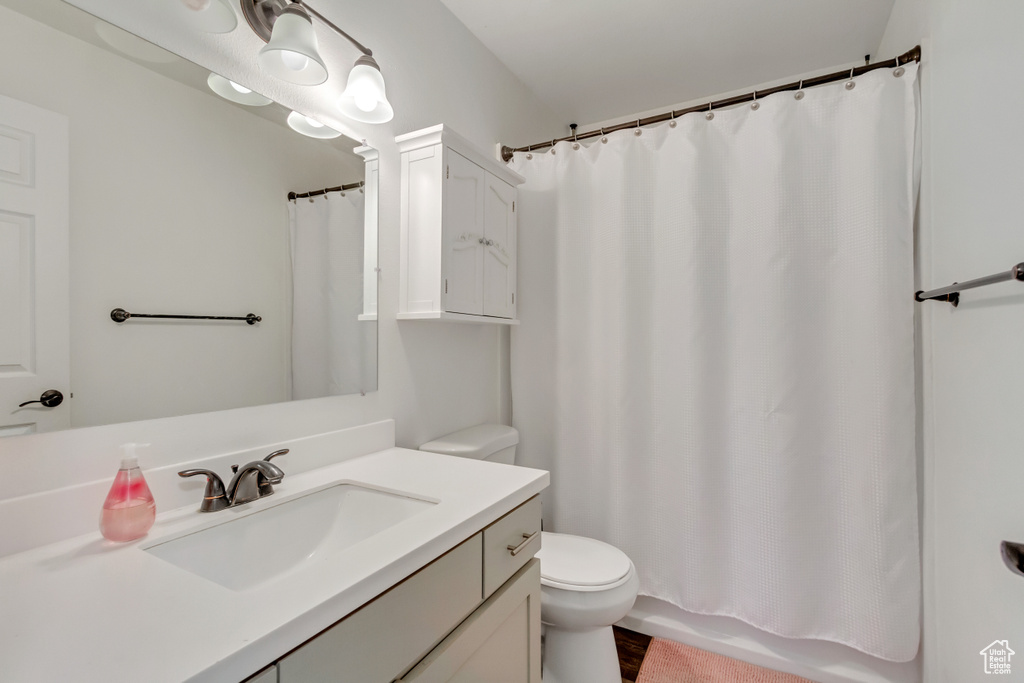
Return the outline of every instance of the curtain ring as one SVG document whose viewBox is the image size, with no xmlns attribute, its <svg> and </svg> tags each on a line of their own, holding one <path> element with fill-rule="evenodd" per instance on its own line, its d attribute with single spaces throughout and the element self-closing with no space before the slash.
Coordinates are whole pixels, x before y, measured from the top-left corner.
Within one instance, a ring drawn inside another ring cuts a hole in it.
<svg viewBox="0 0 1024 683">
<path fill-rule="evenodd" d="M 637 119 L 636 126 L 634 133 L 638 137 L 642 135 L 642 131 L 640 125 L 640 119 Z"/>
<path fill-rule="evenodd" d="M 854 68 L 851 68 L 850 76 L 850 80 L 846 82 L 845 87 L 847 90 L 851 90 L 855 88 L 856 84 L 854 80 Z"/>
<path fill-rule="evenodd" d="M 897 78 L 901 77 L 905 74 L 905 69 L 900 65 L 899 56 L 895 57 L 896 67 L 893 72 L 893 76 Z"/>
<path fill-rule="evenodd" d="M 705 116 L 706 120 L 710 121 L 714 119 L 715 116 L 712 110 L 712 103 L 708 103 L 708 111 Z"/>
<path fill-rule="evenodd" d="M 557 140 L 553 139 L 550 144 L 550 153 L 555 156 L 556 152 L 555 147 L 556 141 Z"/>
<path fill-rule="evenodd" d="M 670 112 L 671 116 L 670 122 L 669 123 L 669 127 L 674 128 L 676 127 L 677 123 L 675 119 L 675 115 L 674 110 Z"/>
<path fill-rule="evenodd" d="M 573 133 L 573 142 L 572 149 L 575 150 L 579 150 L 580 146 L 578 142 L 577 137 L 576 129 L 574 127 L 572 131 Z"/>
<path fill-rule="evenodd" d="M 760 104 L 757 100 L 757 94 L 755 90 L 752 94 L 753 100 L 750 108 L 755 111 L 760 108 Z"/>
<path fill-rule="evenodd" d="M 803 99 L 805 95 L 803 88 L 803 80 L 801 79 L 799 83 L 798 90 L 794 95 L 794 99 L 798 100 L 798 101 Z"/>
<path fill-rule="evenodd" d="M 325 200 L 329 199 L 328 192 L 328 188 L 324 188 L 323 193 L 324 198 L 325 196 Z"/>
<path fill-rule="evenodd" d="M 604 132 L 604 130 L 602 126 L 600 129 L 600 134 L 602 135 L 601 140 L 602 143 L 607 143 L 608 139 Z"/>
</svg>

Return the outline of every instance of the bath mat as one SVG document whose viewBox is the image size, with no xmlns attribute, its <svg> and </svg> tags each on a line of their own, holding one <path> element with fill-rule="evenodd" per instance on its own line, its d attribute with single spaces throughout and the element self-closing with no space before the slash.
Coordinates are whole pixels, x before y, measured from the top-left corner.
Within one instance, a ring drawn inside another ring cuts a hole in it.
<svg viewBox="0 0 1024 683">
<path fill-rule="evenodd" d="M 764 668 L 668 640 L 656 638 L 650 643 L 635 683 L 813 683 L 805 678 Z"/>
</svg>

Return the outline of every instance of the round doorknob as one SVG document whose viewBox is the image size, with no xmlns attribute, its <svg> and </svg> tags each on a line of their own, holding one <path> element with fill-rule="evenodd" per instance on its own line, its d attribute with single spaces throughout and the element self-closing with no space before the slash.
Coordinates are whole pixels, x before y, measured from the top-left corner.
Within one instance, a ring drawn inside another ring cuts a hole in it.
<svg viewBox="0 0 1024 683">
<path fill-rule="evenodd" d="M 39 403 L 46 407 L 50 408 L 59 406 L 63 400 L 63 394 L 57 390 L 47 390 L 42 393 L 40 399 L 29 401 L 19 404 L 19 407 L 23 407 L 35 403 Z"/>
</svg>

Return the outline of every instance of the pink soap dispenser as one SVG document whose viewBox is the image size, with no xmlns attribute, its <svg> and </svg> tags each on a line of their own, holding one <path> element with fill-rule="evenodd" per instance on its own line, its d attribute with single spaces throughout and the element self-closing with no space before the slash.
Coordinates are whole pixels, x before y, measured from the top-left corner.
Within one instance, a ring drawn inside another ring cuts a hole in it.
<svg viewBox="0 0 1024 683">
<path fill-rule="evenodd" d="M 100 522 L 100 530 L 103 536 L 111 541 L 124 542 L 140 538 L 148 532 L 155 520 L 156 508 L 154 499 L 139 467 L 135 449 L 140 446 L 144 447 L 150 444 L 127 443 L 121 446 L 122 459 L 120 468 L 104 502 Z"/>
</svg>

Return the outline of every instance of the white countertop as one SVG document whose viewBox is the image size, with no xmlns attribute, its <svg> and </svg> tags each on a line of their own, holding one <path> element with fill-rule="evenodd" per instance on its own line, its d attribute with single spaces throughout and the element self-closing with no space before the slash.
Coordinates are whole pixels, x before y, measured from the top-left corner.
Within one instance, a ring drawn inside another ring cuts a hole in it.
<svg viewBox="0 0 1024 683">
<path fill-rule="evenodd" d="M 299 474 L 285 477 L 273 496 L 228 510 L 202 515 L 193 507 L 161 512 L 147 537 L 124 545 L 108 542 L 96 532 L 0 559 L 0 675 L 5 683 L 49 681 L 160 682 L 242 680 L 348 614 L 544 489 L 548 484 L 548 472 L 397 448 L 393 448 Z M 314 557 L 287 574 L 245 591 L 234 591 L 176 567 L 142 550 L 158 541 L 265 509 L 335 482 L 353 482 L 435 500 L 439 503 L 333 556 Z"/>
</svg>

